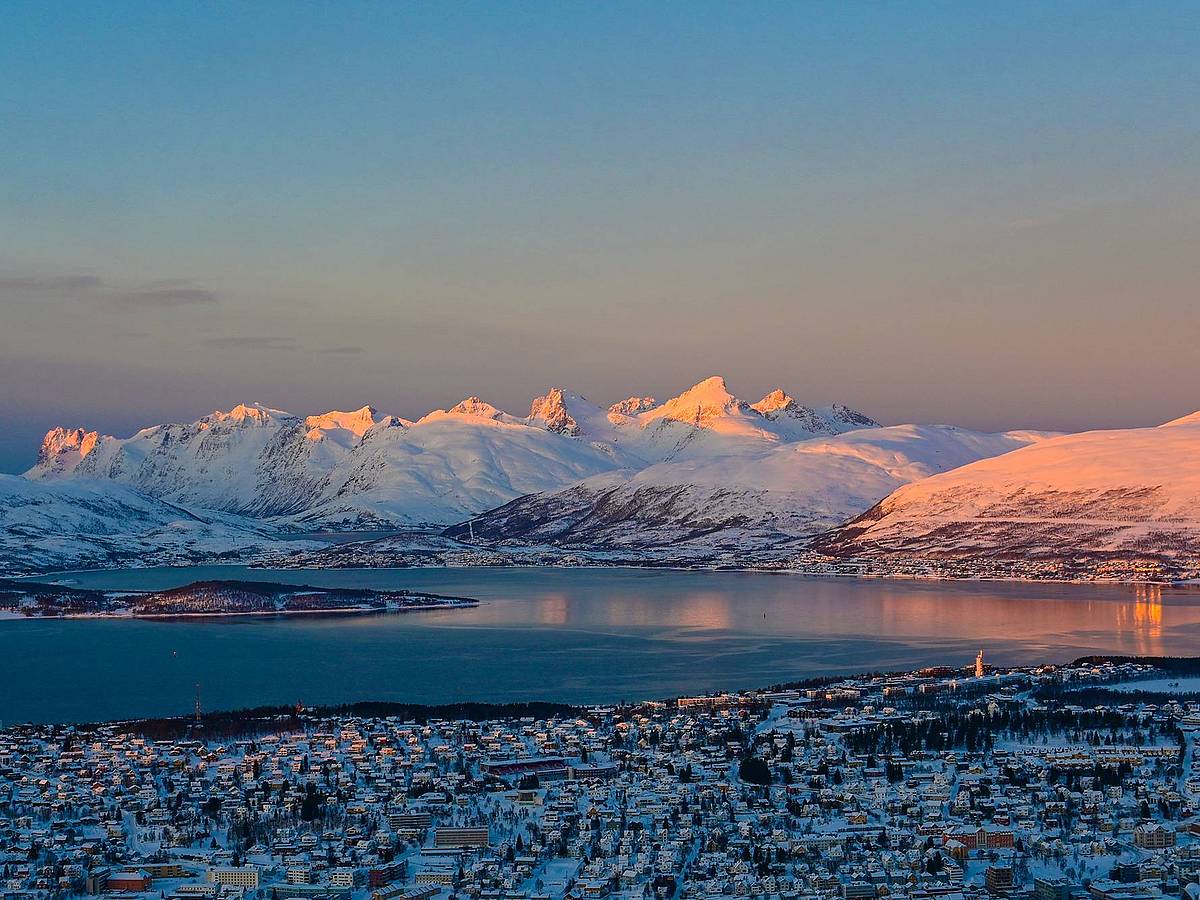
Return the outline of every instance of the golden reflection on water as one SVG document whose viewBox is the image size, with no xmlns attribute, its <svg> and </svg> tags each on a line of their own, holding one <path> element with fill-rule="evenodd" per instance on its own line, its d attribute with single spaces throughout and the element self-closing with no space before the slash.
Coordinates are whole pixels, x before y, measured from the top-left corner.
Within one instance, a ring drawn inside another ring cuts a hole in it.
<svg viewBox="0 0 1200 900">
<path fill-rule="evenodd" d="M 1200 593 L 1159 586 L 1059 585 L 815 579 L 787 576 L 678 576 L 656 580 L 616 574 L 603 579 L 589 573 L 568 584 L 564 578 L 548 583 L 531 580 L 473 610 L 456 611 L 422 621 L 451 626 L 541 627 L 611 634 L 654 634 L 659 640 L 692 641 L 730 637 L 835 640 L 871 638 L 929 646 L 943 640 L 1023 645 L 1032 648 L 1074 647 L 1093 652 L 1165 655 L 1187 653 L 1200 623 Z"/>
<path fill-rule="evenodd" d="M 938 635 L 961 638 L 992 636 L 997 638 L 1052 643 L 1055 636 L 1074 635 L 1094 640 L 1112 650 L 1145 655 L 1166 655 L 1170 647 L 1164 640 L 1171 628 L 1200 623 L 1200 609 L 1183 594 L 1178 605 L 1165 604 L 1162 585 L 1144 585 L 1129 589 L 1125 597 L 1106 588 L 1104 598 L 1084 595 L 1070 598 L 1056 596 L 1023 598 L 1010 596 L 914 594 L 888 592 L 880 599 L 872 633 L 894 636 Z M 863 609 L 861 624 L 869 626 L 871 609 Z"/>
<path fill-rule="evenodd" d="M 603 624 L 613 628 L 630 627 L 650 628 L 668 625 L 680 628 L 703 630 L 728 630 L 736 626 L 735 611 L 738 599 L 725 592 L 690 592 L 685 598 L 659 601 L 644 594 L 615 593 L 605 599 L 602 607 L 585 608 L 569 595 L 559 592 L 534 596 L 530 611 L 531 624 L 550 627 Z"/>
<path fill-rule="evenodd" d="M 1162 587 L 1158 585 L 1138 585 L 1132 603 L 1121 604 L 1116 629 L 1129 634 L 1139 655 L 1164 655 L 1162 641 L 1164 616 Z"/>
<path fill-rule="evenodd" d="M 555 593 L 542 596 L 537 600 L 536 617 L 537 624 L 548 626 L 561 626 L 567 624 L 570 608 L 570 602 L 567 596 L 560 593 Z"/>
<path fill-rule="evenodd" d="M 607 600 L 603 614 L 607 625 L 614 627 L 633 626 L 651 627 L 664 626 L 703 631 L 726 631 L 738 625 L 739 613 L 749 612 L 745 609 L 739 610 L 739 596 L 724 592 L 703 590 L 691 592 L 684 598 L 669 598 L 664 601 L 648 600 L 645 595 L 617 595 Z"/>
</svg>

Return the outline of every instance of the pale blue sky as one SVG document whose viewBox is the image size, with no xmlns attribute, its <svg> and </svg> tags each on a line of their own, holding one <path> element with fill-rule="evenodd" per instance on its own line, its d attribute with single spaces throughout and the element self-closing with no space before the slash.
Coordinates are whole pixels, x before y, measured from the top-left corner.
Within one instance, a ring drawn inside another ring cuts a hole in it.
<svg viewBox="0 0 1200 900">
<path fill-rule="evenodd" d="M 715 371 L 750 400 L 778 384 L 810 402 L 844 401 L 886 421 L 946 421 L 986 428 L 1147 424 L 1200 408 L 1200 53 L 1200 6 L 1194 3 L 1005 3 L 207 4 L 8 3 L 0 14 L 0 472 L 24 468 L 50 424 L 81 424 L 116 433 L 254 400 L 302 412 L 372 405 L 411 416 L 475 393 L 519 413 L 542 387 L 559 383 L 605 403 L 636 392 L 666 396 Z"/>
</svg>

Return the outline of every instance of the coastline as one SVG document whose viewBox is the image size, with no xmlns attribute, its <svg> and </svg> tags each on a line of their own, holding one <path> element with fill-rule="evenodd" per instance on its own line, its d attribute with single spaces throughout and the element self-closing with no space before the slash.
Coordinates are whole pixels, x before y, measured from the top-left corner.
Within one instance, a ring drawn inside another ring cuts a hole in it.
<svg viewBox="0 0 1200 900">
<path fill-rule="evenodd" d="M 132 565 L 118 564 L 17 574 L 0 573 L 0 579 L 7 578 L 17 581 L 46 581 L 66 587 L 72 586 L 61 579 L 75 575 L 158 569 L 187 569 L 201 566 L 239 568 L 265 572 L 286 571 L 337 572 L 504 570 L 577 570 L 589 572 L 601 570 L 768 574 L 827 579 L 981 583 L 1045 584 L 1128 586 L 1150 585 L 1178 588 L 1200 585 L 1200 577 L 1192 576 L 1168 579 L 1143 578 L 1137 579 L 1101 576 L 1049 577 L 1002 573 L 974 573 L 968 574 L 829 570 L 775 565 L 679 564 L 641 564 L 627 561 L 610 563 L 573 561 L 560 564 L 541 564 L 525 561 L 500 564 L 473 564 L 433 563 L 422 565 L 336 566 L 302 565 L 280 566 L 271 561 L 250 560 L 241 561 L 190 562 L 180 565 L 148 562 Z"/>
<path fill-rule="evenodd" d="M 536 711 L 552 711 L 558 714 L 585 716 L 599 710 L 673 707 L 682 700 L 736 700 L 769 704 L 776 695 L 819 688 L 846 680 L 914 677 L 933 670 L 876 670 L 818 675 L 756 687 L 708 690 L 694 694 L 644 698 L 610 703 L 585 703 L 540 699 L 499 702 L 467 700 L 431 704 L 405 701 L 368 699 L 309 706 L 269 704 L 246 708 L 205 711 L 199 719 L 203 727 L 212 722 L 270 722 L 274 728 L 280 718 L 317 719 L 348 715 L 375 716 L 404 716 L 418 722 L 434 719 L 470 719 L 476 721 L 520 717 Z M 1153 667 L 1165 678 L 1179 679 L 1200 675 L 1200 656 L 1092 654 L 1057 663 L 1003 667 L 1009 672 L 1025 672 L 1044 668 L 1065 669 L 1112 664 Z M 174 715 L 129 717 L 87 722 L 15 723 L 4 728 L 61 727 L 83 730 L 123 726 L 147 728 L 180 728 L 188 732 L 198 723 L 194 714 L 182 713 Z M 1116 687 L 1132 697 L 1137 694 L 1137 687 Z M 1148 675 L 1145 680 L 1151 688 L 1158 682 Z"/>
<path fill-rule="evenodd" d="M 148 614 L 123 611 L 88 613 L 73 613 L 57 615 L 27 615 L 0 610 L 0 622 L 18 620 L 134 620 L 167 621 L 189 619 L 221 619 L 255 617 L 287 618 L 301 616 L 323 616 L 336 617 L 366 615 L 387 615 L 455 609 L 467 609 L 481 605 L 481 601 L 464 601 L 440 604 L 425 604 L 391 608 L 345 607 L 322 609 L 284 610 L 262 610 L 219 612 L 156 613 Z"/>
<path fill-rule="evenodd" d="M 161 588 L 86 588 L 43 577 L 39 580 L 0 579 L 0 596 L 3 600 L 2 619 L 148 619 L 165 621 L 217 618 L 311 616 L 384 615 L 411 612 L 469 608 L 480 605 L 476 598 L 409 589 L 387 590 L 347 587 L 324 587 L 256 580 L 202 578 L 180 585 Z"/>
</svg>

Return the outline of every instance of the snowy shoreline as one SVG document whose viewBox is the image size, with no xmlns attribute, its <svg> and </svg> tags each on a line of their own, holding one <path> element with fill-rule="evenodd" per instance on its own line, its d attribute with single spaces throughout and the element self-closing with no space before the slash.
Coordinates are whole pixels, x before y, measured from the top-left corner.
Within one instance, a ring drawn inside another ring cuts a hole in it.
<svg viewBox="0 0 1200 900">
<path fill-rule="evenodd" d="M 177 587 L 143 590 L 87 588 L 52 580 L 0 580 L 0 597 L 3 601 L 2 619 L 156 619 L 163 620 L 306 615 L 313 616 L 382 615 L 475 607 L 480 602 L 470 597 L 444 595 L 427 591 L 362 589 L 283 584 L 265 581 L 202 578 Z"/>
<path fill-rule="evenodd" d="M 261 572 L 283 571 L 344 572 L 419 571 L 457 571 L 472 569 L 481 571 L 515 569 L 595 572 L 600 570 L 684 572 L 695 573 L 738 573 L 846 580 L 928 581 L 1064 585 L 1154 585 L 1181 589 L 1200 588 L 1200 578 L 1167 579 L 1127 579 L 1112 577 L 1041 577 L 1030 575 L 974 573 L 970 574 L 846 571 L 767 565 L 732 566 L 725 564 L 641 564 L 628 562 L 559 564 L 523 562 L 508 564 L 459 565 L 443 563 L 405 566 L 283 566 L 251 563 L 220 563 Z M 187 569 L 192 566 L 158 566 L 147 564 L 68 569 L 32 574 L 10 575 L 0 574 L 0 578 L 44 582 L 71 586 L 70 576 L 161 568 Z M 272 613 L 254 612 L 258 615 Z M 431 608 L 455 608 L 436 606 Z"/>
<path fill-rule="evenodd" d="M 464 601 L 449 603 L 433 603 L 391 608 L 347 607 L 301 610 L 267 610 L 224 612 L 157 613 L 150 614 L 136 613 L 126 610 L 121 611 L 90 613 L 75 613 L 52 615 L 27 615 L 6 610 L 0 611 L 0 621 L 23 621 L 92 619 L 111 620 L 115 619 L 160 621 L 182 619 L 219 619 L 253 617 L 344 616 L 373 614 L 378 615 L 402 614 L 412 612 L 425 612 L 450 609 L 468 609 L 480 605 L 480 601 Z"/>
</svg>

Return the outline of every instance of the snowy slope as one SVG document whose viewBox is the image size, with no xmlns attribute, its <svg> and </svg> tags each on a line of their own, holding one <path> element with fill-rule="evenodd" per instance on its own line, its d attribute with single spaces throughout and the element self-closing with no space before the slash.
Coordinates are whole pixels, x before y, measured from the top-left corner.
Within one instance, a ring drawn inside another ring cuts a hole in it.
<svg viewBox="0 0 1200 900">
<path fill-rule="evenodd" d="M 984 434 L 947 426 L 902 426 L 867 429 L 701 459 L 686 459 L 599 475 L 557 491 L 523 497 L 446 532 L 457 539 L 514 544 L 546 544 L 575 549 L 641 549 L 692 544 L 718 549 L 760 549 L 806 538 L 858 514 L 904 483 L 1025 445 L 1036 436 L 1032 433 Z M 755 422 L 748 415 L 736 427 Z"/>
<path fill-rule="evenodd" d="M 632 398 L 606 410 L 557 387 L 533 402 L 529 416 L 517 418 L 474 396 L 447 410 L 436 410 L 414 422 L 379 414 L 372 408 L 302 417 L 256 404 L 210 414 L 193 423 L 151 426 L 125 439 L 74 429 L 56 428 L 45 436 L 38 464 L 26 474 L 37 481 L 82 478 L 108 480 L 191 509 L 207 509 L 277 520 L 300 527 L 352 528 L 385 525 L 446 525 L 531 493 L 553 490 L 594 475 L 663 461 L 760 451 L 786 442 L 875 424 L 845 407 L 805 408 L 779 390 L 752 406 L 730 395 L 723 380 L 714 376 L 660 406 L 648 398 Z"/>
<path fill-rule="evenodd" d="M 80 478 L 61 481 L 31 481 L 19 476 L 0 475 L 0 572 L 21 573 L 79 567 L 93 567 L 117 563 L 180 562 L 226 556 L 237 556 L 275 545 L 269 530 L 257 523 L 230 516 L 196 514 L 119 485 Z M 288 548 L 303 548 L 299 541 Z"/>
<path fill-rule="evenodd" d="M 415 423 L 363 408 L 354 412 L 333 412 L 303 418 L 254 404 L 211 414 L 193 423 L 153 426 L 124 439 L 58 429 L 47 435 L 38 464 L 27 475 L 39 480 L 75 477 L 111 480 L 180 505 L 267 518 L 290 517 L 299 523 L 357 525 L 382 522 L 401 524 L 450 521 L 524 493 L 566 483 L 614 466 L 612 454 L 590 444 L 525 424 L 472 397 L 448 411 L 437 410 Z"/>
<path fill-rule="evenodd" d="M 370 410 L 353 413 L 332 413 L 307 420 L 256 404 L 238 406 L 229 412 L 215 412 L 189 424 L 170 424 L 148 427 L 125 439 L 57 429 L 49 433 L 43 443 L 38 463 L 26 476 L 36 480 L 66 475 L 113 481 L 180 505 L 257 516 L 280 516 L 306 508 L 312 497 L 324 489 L 328 474 L 346 458 L 358 440 L 354 433 Z"/>
<path fill-rule="evenodd" d="M 1064 574 L 1123 574 L 1186 571 L 1200 567 L 1200 413 L 1154 428 L 1096 431 L 1059 437 L 902 487 L 862 516 L 820 540 L 819 548 L 836 555 L 897 560 L 916 557 L 986 563 L 1002 561 L 1061 569 Z"/>
<path fill-rule="evenodd" d="M 780 388 L 769 393 L 757 403 L 749 404 L 730 393 L 723 378 L 713 375 L 660 405 L 650 397 L 634 397 L 618 402 L 604 411 L 581 396 L 556 388 L 534 401 L 527 423 L 612 447 L 625 461 L 656 462 L 680 458 L 696 458 L 747 451 L 757 451 L 773 445 L 879 425 L 862 414 L 841 405 L 817 408 L 802 405 Z"/>
<path fill-rule="evenodd" d="M 397 424 L 380 426 L 367 433 L 345 463 L 329 475 L 325 489 L 307 509 L 293 519 L 299 523 L 352 527 L 373 522 L 412 525 L 455 521 L 529 492 L 550 489 L 619 465 L 611 449 L 523 423 L 476 406 L 466 410 L 437 411 L 408 426 Z"/>
<path fill-rule="evenodd" d="M 625 415 L 617 408 L 610 409 L 609 420 L 614 429 L 611 441 L 650 461 L 693 459 L 765 449 L 774 445 L 868 427 L 877 427 L 877 423 L 862 414 L 839 405 L 821 408 L 803 406 L 782 390 L 773 391 L 756 404 L 746 403 L 730 393 L 723 378 L 714 375 L 664 403 L 647 408 L 635 398 L 624 402 L 631 413 Z"/>
</svg>

